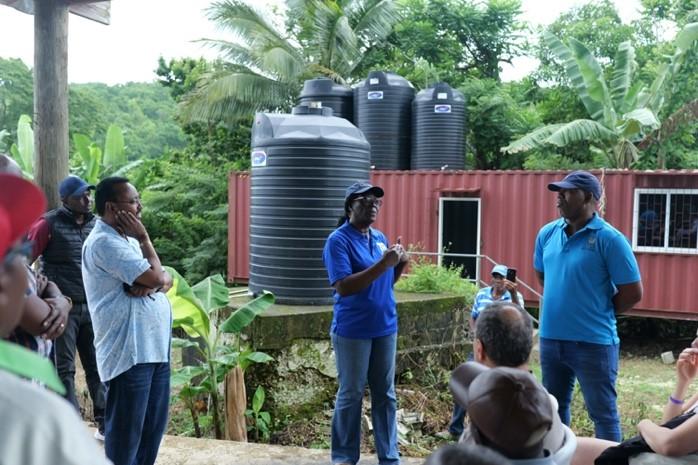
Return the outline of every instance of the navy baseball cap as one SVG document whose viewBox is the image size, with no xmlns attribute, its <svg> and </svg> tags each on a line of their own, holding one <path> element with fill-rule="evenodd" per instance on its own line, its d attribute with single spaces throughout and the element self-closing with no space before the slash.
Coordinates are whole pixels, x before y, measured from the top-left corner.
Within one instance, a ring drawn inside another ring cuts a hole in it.
<svg viewBox="0 0 698 465">
<path fill-rule="evenodd" d="M 72 197 L 78 197 L 83 195 L 85 191 L 91 189 L 95 189 L 95 186 L 89 184 L 82 179 L 74 175 L 70 175 L 61 182 L 59 186 L 59 194 L 61 198 Z"/>
<path fill-rule="evenodd" d="M 592 174 L 587 171 L 578 170 L 570 173 L 562 180 L 548 184 L 548 189 L 551 191 L 558 191 L 562 189 L 579 189 L 591 193 L 598 202 L 602 194 L 602 188 L 598 179 Z"/>
<path fill-rule="evenodd" d="M 370 192 L 378 198 L 383 197 L 384 193 L 383 189 L 377 186 L 374 186 L 369 183 L 365 182 L 356 182 L 346 188 L 345 195 L 345 204 L 351 197 Z"/>
</svg>

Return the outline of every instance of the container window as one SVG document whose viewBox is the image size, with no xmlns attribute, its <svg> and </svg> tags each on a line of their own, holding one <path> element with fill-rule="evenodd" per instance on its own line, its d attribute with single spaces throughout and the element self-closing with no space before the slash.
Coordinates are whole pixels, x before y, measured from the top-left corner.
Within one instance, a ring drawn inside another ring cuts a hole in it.
<svg viewBox="0 0 698 465">
<path fill-rule="evenodd" d="M 682 189 L 635 189 L 635 203 L 633 223 L 633 244 L 634 250 L 642 252 L 653 252 L 679 254 L 698 254 L 698 190 Z"/>
</svg>

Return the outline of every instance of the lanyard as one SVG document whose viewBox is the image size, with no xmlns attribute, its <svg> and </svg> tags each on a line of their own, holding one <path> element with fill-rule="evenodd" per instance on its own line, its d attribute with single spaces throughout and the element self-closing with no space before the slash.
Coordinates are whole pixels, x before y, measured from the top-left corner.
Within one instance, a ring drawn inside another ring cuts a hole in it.
<svg viewBox="0 0 698 465">
<path fill-rule="evenodd" d="M 54 367 L 48 360 L 25 348 L 13 343 L 4 340 L 0 340 L 0 369 L 12 373 L 21 377 L 38 381 L 59 394 L 64 395 L 66 391 L 56 372 Z"/>
</svg>

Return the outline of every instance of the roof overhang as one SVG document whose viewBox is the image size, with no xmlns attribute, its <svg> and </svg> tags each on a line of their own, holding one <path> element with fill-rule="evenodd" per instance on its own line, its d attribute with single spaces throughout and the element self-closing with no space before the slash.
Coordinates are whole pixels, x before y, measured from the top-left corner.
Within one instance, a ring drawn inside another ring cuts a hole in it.
<svg viewBox="0 0 698 465">
<path fill-rule="evenodd" d="M 90 20 L 98 22 L 106 25 L 110 25 L 110 12 L 111 0 L 64 0 L 64 3 L 69 4 L 69 12 Z M 27 14 L 34 14 L 34 0 L 0 0 L 0 5 L 5 5 Z"/>
</svg>

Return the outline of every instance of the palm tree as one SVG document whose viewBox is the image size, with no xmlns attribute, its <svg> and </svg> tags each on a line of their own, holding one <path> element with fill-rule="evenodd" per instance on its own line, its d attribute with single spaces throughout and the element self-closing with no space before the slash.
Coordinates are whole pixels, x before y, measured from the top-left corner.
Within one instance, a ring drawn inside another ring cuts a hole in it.
<svg viewBox="0 0 698 465">
<path fill-rule="evenodd" d="M 677 35 L 674 41 L 676 51 L 669 61 L 661 66 L 658 75 L 648 90 L 641 82 L 632 82 L 637 65 L 634 60 L 635 52 L 629 41 L 620 44 L 615 56 L 610 88 L 606 82 L 602 68 L 583 43 L 571 38 L 566 45 L 550 33 L 543 34 L 546 44 L 563 64 L 569 79 L 581 100 L 591 119 L 579 119 L 566 123 L 550 124 L 537 129 L 502 148 L 502 152 L 515 153 L 550 146 L 562 147 L 581 141 L 589 142 L 593 150 L 602 151 L 608 158 L 611 167 L 628 168 L 637 160 L 638 150 L 637 145 L 645 134 L 660 127 L 658 115 L 665 101 L 665 94 L 682 64 L 687 52 L 698 38 L 698 23 L 692 23 L 685 26 Z"/>
<path fill-rule="evenodd" d="M 303 80 L 320 75 L 329 77 L 342 84 L 359 63 L 368 47 L 387 37 L 398 19 L 397 7 L 394 0 L 286 0 L 285 30 L 278 26 L 266 14 L 241 0 L 220 0 L 213 3 L 207 11 L 210 19 L 218 24 L 220 28 L 231 33 L 233 40 L 204 40 L 220 51 L 222 60 L 182 102 L 182 116 L 187 122 L 200 121 L 232 120 L 261 109 L 270 110 L 289 107 L 299 91 Z"/>
</svg>

